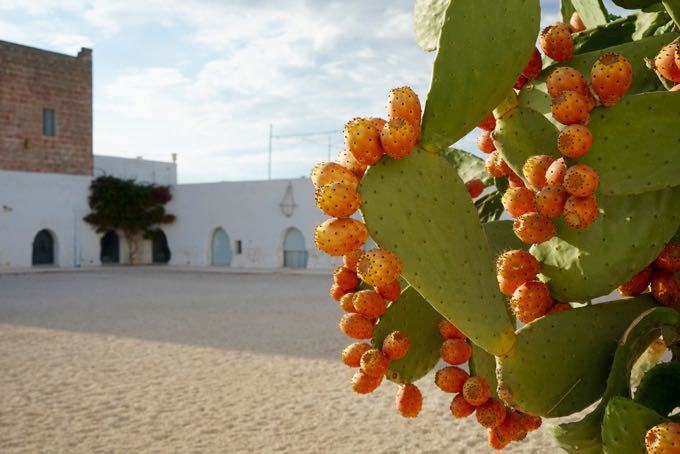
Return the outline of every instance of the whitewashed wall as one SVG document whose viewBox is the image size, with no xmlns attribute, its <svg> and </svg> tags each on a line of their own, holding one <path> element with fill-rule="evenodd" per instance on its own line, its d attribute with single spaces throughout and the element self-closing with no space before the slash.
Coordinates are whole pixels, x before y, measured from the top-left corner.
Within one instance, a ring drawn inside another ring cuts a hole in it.
<svg viewBox="0 0 680 454">
<path fill-rule="evenodd" d="M 94 176 L 96 177 L 104 174 L 123 179 L 134 179 L 140 182 L 149 183 L 154 183 L 162 185 L 173 185 L 177 184 L 177 165 L 173 162 L 154 161 L 141 159 L 131 159 L 118 157 L 98 155 L 94 155 Z"/>
</svg>

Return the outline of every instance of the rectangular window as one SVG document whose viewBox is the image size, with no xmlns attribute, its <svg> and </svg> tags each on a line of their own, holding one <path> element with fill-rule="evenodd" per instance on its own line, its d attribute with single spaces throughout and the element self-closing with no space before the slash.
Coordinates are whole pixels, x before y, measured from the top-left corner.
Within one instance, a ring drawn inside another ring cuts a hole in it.
<svg viewBox="0 0 680 454">
<path fill-rule="evenodd" d="M 242 241 L 240 240 L 236 240 L 235 243 L 236 254 L 241 254 L 242 252 Z"/>
<path fill-rule="evenodd" d="M 56 128 L 55 111 L 52 109 L 43 108 L 43 135 L 48 136 L 56 136 Z"/>
</svg>

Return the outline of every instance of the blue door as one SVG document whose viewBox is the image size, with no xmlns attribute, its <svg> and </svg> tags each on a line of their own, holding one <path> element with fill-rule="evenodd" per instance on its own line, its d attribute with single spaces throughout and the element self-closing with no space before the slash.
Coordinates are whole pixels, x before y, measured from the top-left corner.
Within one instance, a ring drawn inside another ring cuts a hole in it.
<svg viewBox="0 0 680 454">
<path fill-rule="evenodd" d="M 221 228 L 219 228 L 214 231 L 211 245 L 211 265 L 227 266 L 230 265 L 232 257 L 232 252 L 230 240 L 228 234 Z"/>
<path fill-rule="evenodd" d="M 302 232 L 295 228 L 289 228 L 286 233 L 283 246 L 284 252 L 284 267 L 295 268 L 306 268 L 308 255 L 305 245 L 305 240 Z"/>
</svg>

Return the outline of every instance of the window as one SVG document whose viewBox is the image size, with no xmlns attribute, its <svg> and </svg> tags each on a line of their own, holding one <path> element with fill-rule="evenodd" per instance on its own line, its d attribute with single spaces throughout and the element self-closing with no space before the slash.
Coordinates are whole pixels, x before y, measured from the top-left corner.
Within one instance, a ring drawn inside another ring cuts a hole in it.
<svg viewBox="0 0 680 454">
<path fill-rule="evenodd" d="M 236 254 L 241 254 L 242 252 L 242 241 L 240 240 L 236 240 L 235 243 Z"/>
<path fill-rule="evenodd" d="M 48 136 L 56 136 L 56 132 L 55 111 L 52 109 L 43 108 L 43 135 Z"/>
</svg>

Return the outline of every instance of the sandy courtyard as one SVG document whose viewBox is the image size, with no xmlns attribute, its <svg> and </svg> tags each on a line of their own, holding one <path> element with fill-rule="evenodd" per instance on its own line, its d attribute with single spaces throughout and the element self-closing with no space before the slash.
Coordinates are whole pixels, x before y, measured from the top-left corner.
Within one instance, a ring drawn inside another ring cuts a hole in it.
<svg viewBox="0 0 680 454">
<path fill-rule="evenodd" d="M 245 274 L 186 271 L 152 268 L 106 268 L 92 271 L 37 274 L 0 275 L 0 452 L 57 452 L 80 453 L 107 452 L 212 452 L 409 453 L 432 452 L 487 453 L 486 433 L 472 418 L 456 422 L 447 409 L 451 398 L 434 387 L 431 375 L 419 382 L 425 398 L 422 415 L 413 421 L 401 418 L 393 408 L 396 385 L 386 382 L 371 396 L 354 395 L 348 383 L 352 372 L 339 361 L 339 352 L 350 342 L 340 334 L 336 323 L 342 312 L 326 295 L 330 277 L 293 274 Z M 559 451 L 541 430 L 503 452 L 550 453 Z"/>
</svg>

